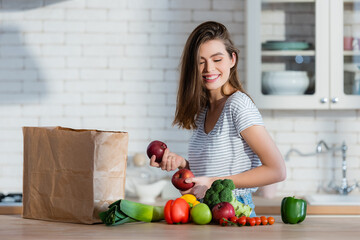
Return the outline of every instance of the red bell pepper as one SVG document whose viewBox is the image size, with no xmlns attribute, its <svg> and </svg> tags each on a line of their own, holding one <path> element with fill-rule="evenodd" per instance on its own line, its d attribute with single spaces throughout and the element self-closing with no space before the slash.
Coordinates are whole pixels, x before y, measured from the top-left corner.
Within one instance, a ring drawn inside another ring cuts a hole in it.
<svg viewBox="0 0 360 240">
<path fill-rule="evenodd" d="M 178 198 L 174 200 L 169 200 L 166 204 L 164 208 L 164 215 L 165 219 L 168 224 L 181 223 L 187 223 L 189 220 L 189 214 L 190 208 L 189 204 L 182 198 Z"/>
</svg>

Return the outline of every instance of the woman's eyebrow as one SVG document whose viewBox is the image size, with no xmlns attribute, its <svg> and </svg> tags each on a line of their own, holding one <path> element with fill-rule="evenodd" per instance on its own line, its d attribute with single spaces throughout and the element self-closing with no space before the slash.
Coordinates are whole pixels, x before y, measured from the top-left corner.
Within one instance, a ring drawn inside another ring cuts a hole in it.
<svg viewBox="0 0 360 240">
<path fill-rule="evenodd" d="M 225 55 L 223 53 L 219 52 L 216 53 L 210 56 L 210 58 L 215 57 L 213 56 Z M 201 56 L 202 59 L 206 59 L 205 58 Z"/>
</svg>

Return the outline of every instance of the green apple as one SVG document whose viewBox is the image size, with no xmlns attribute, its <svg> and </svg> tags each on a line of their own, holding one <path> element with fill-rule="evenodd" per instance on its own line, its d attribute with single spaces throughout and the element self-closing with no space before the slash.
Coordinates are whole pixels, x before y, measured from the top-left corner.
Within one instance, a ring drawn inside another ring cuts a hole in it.
<svg viewBox="0 0 360 240">
<path fill-rule="evenodd" d="M 210 208 L 204 203 L 200 203 L 196 205 L 191 209 L 190 213 L 192 220 L 195 224 L 197 224 L 201 225 L 210 223 L 210 222 L 212 219 L 212 214 Z"/>
</svg>

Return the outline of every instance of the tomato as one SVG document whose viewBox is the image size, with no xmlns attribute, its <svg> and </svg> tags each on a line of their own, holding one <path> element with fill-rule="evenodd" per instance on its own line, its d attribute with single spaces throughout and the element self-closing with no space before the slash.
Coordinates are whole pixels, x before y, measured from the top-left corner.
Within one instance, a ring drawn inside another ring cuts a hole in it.
<svg viewBox="0 0 360 240">
<path fill-rule="evenodd" d="M 275 219 L 272 217 L 268 217 L 268 221 L 269 225 L 271 225 L 275 223 Z"/>
<path fill-rule="evenodd" d="M 248 223 L 249 226 L 255 226 L 256 222 L 255 218 L 249 218 L 247 223 Z"/>
<path fill-rule="evenodd" d="M 226 226 L 226 222 L 225 224 L 224 221 L 226 219 L 222 218 L 219 220 L 219 224 L 222 226 Z"/>
<path fill-rule="evenodd" d="M 254 217 L 256 221 L 256 225 L 260 225 L 261 223 L 262 222 L 260 217 Z"/>
<path fill-rule="evenodd" d="M 246 225 L 246 218 L 247 217 L 243 216 L 239 218 L 238 217 L 237 222 L 239 226 L 243 226 Z"/>
<path fill-rule="evenodd" d="M 229 219 L 231 222 L 236 224 L 237 223 L 237 219 L 239 219 L 235 216 L 234 216 Z"/>
<path fill-rule="evenodd" d="M 222 218 L 219 220 L 219 224 L 222 226 L 226 226 L 231 225 L 231 223 L 228 219 L 224 218 Z"/>
<path fill-rule="evenodd" d="M 263 217 L 262 215 L 261 220 L 262 225 L 267 225 L 268 224 L 268 220 L 264 215 Z"/>
</svg>

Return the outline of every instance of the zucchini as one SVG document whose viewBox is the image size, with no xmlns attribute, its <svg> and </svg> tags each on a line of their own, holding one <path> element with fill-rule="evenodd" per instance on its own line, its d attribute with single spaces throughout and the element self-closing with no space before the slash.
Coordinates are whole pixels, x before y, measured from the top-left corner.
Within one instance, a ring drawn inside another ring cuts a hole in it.
<svg viewBox="0 0 360 240">
<path fill-rule="evenodd" d="M 120 204 L 120 208 L 123 213 L 130 217 L 139 221 L 150 222 L 155 221 L 159 221 L 164 219 L 164 215 L 163 213 L 164 207 L 162 206 L 156 206 L 148 205 L 131 201 L 127 200 L 121 200 Z"/>
</svg>

